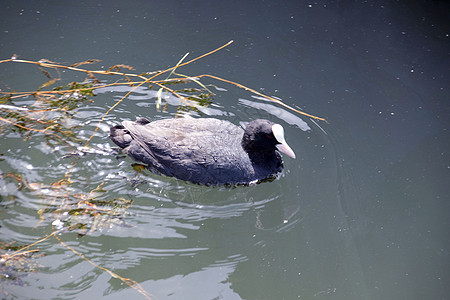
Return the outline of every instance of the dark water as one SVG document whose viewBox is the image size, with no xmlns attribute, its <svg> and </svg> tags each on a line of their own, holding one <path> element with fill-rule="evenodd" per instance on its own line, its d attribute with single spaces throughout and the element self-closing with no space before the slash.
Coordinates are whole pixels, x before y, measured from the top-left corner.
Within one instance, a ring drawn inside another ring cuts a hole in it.
<svg viewBox="0 0 450 300">
<path fill-rule="evenodd" d="M 66 157 L 73 149 L 48 147 L 41 135 L 28 140 L 10 132 L 2 132 L 0 145 L 1 241 L 21 245 L 31 244 L 59 227 L 55 220 L 70 221 L 69 215 L 43 214 L 42 220 L 38 210 L 48 207 L 49 187 L 32 191 L 3 176 L 10 173 L 21 174 L 26 182 L 52 185 L 71 170 L 71 193 L 87 194 L 103 182 L 102 200 L 122 198 L 132 203 L 117 220 L 80 237 L 76 231 L 62 231 L 58 236 L 62 242 L 99 266 L 138 283 L 154 299 L 448 299 L 450 278 L 449 233 L 450 192 L 449 121 L 449 5 L 443 1 L 320 1 L 314 2 L 292 1 L 97 1 L 3 1 L 1 10 L 0 59 L 8 59 L 13 53 L 30 60 L 46 59 L 67 64 L 94 58 L 103 60 L 87 69 L 106 69 L 115 64 L 132 65 L 138 73 L 173 67 L 188 51 L 191 59 L 234 40 L 228 47 L 177 71 L 189 75 L 211 74 L 246 85 L 304 111 L 326 118 L 328 123 L 305 117 L 224 82 L 202 79 L 203 84 L 216 84 L 214 104 L 193 115 L 223 118 L 238 124 L 263 116 L 284 125 L 287 141 L 297 154 L 296 160 L 285 157 L 285 173 L 276 181 L 249 187 L 229 189 L 201 187 L 147 173 L 136 173 L 130 161 L 109 153 L 112 144 L 107 138 L 109 126 L 140 115 L 155 119 L 174 117 L 180 103 L 174 96 L 164 99 L 165 110 L 157 108 L 156 90 L 138 88 L 109 114 L 89 144 L 99 152 L 81 157 Z M 7 279 L 9 269 L 2 267 L 1 294 L 6 299 L 144 299 L 143 295 L 109 273 L 87 262 L 52 236 L 31 248 L 41 250 L 34 260 L 41 266 L 17 280 Z M 98 89 L 94 101 L 79 108 L 74 121 L 83 126 L 77 136 L 88 139 L 104 113 L 130 90 L 124 86 Z M 0 86 L 3 91 L 33 91 L 47 80 L 35 66 L 4 62 L 0 67 Z M 61 74 L 64 79 L 82 81 L 86 75 L 68 71 Z M 102 77 L 103 82 L 112 83 L 119 78 Z"/>
</svg>

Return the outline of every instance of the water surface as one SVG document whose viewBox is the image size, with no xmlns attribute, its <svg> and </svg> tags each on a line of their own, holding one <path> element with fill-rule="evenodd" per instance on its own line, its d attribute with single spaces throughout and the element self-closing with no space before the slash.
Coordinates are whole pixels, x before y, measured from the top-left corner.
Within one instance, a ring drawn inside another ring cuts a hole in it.
<svg viewBox="0 0 450 300">
<path fill-rule="evenodd" d="M 195 117 L 217 117 L 241 125 L 255 118 L 266 118 L 284 125 L 287 141 L 298 156 L 296 160 L 285 157 L 285 170 L 278 180 L 249 187 L 227 188 L 202 187 L 146 172 L 136 172 L 130 159 L 115 155 L 108 137 L 109 126 L 141 116 L 156 120 L 178 116 L 180 101 L 174 96 L 163 98 L 163 107 L 158 107 L 157 89 L 137 88 L 108 115 L 95 134 L 94 130 L 104 113 L 130 90 L 127 86 L 96 89 L 94 100 L 79 107 L 73 121 L 82 126 L 76 135 L 85 141 L 94 134 L 89 146 L 96 150 L 83 156 L 70 155 L 85 143 L 49 147 L 41 134 L 26 140 L 2 123 L 0 150 L 1 239 L 4 244 L 28 245 L 69 224 L 93 224 L 95 218 L 82 218 L 53 211 L 66 201 L 76 209 L 78 197 L 64 200 L 64 193 L 87 195 L 101 185 L 96 200 L 120 200 L 124 207 L 116 217 L 89 230 L 63 230 L 58 236 L 70 249 L 53 237 L 37 244 L 36 271 L 24 274 L 2 269 L 1 293 L 5 299 L 122 299 L 146 299 L 143 295 L 104 269 L 137 282 L 154 299 L 446 299 L 449 291 L 449 171 L 449 49 L 448 4 L 442 2 L 328 2 L 270 1 L 261 3 L 204 1 L 127 2 L 3 1 L 0 36 L 1 60 L 17 53 L 21 59 L 43 59 L 69 64 L 93 58 L 103 60 L 88 68 L 104 70 L 115 64 L 133 65 L 138 73 L 173 67 L 188 51 L 190 60 L 234 39 L 232 46 L 178 70 L 186 75 L 214 74 L 283 100 L 288 105 L 328 119 L 328 123 L 308 118 L 224 82 L 202 79 L 216 94 L 212 105 L 188 112 Z M 32 91 L 48 80 L 36 66 L 5 62 L 0 65 L 0 88 L 4 91 Z M 55 196 L 54 184 L 70 173 L 71 187 Z M 86 74 L 67 71 L 61 73 L 62 81 L 83 81 Z M 6 174 L 19 174 L 32 188 L 24 187 Z M 35 101 L 31 97 L 20 102 L 28 107 Z M 104 83 L 111 83 L 119 78 L 101 77 Z M 20 275 L 20 280 L 9 280 L 5 275 Z M 98 268 L 76 254 L 73 250 L 102 268 Z"/>
</svg>

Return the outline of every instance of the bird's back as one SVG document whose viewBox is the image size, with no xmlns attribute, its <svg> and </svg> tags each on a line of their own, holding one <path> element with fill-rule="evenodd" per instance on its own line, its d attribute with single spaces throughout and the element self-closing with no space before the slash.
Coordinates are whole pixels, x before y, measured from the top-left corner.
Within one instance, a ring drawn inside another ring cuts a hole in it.
<svg viewBox="0 0 450 300">
<path fill-rule="evenodd" d="M 242 146 L 243 129 L 227 121 L 210 118 L 195 119 L 190 118 L 160 120 L 152 122 L 145 119 L 139 119 L 135 121 L 125 121 L 120 125 L 111 128 L 110 138 L 130 156 L 136 160 L 147 164 L 151 171 L 195 183 L 207 185 L 227 185 L 246 184 L 272 178 L 282 169 L 282 162 L 279 154 L 274 152 L 267 158 L 259 156 L 257 160 L 251 159 Z"/>
<path fill-rule="evenodd" d="M 200 184 L 217 185 L 247 183 L 254 180 L 254 170 L 247 153 L 242 149 L 241 142 L 244 131 L 239 127 L 229 122 L 216 119 L 198 119 L 185 118 L 181 119 L 162 120 L 151 122 L 139 122 L 124 121 L 122 124 L 132 137 L 132 141 L 127 149 L 127 153 L 135 159 L 147 163 L 152 170 L 170 176 Z"/>
</svg>

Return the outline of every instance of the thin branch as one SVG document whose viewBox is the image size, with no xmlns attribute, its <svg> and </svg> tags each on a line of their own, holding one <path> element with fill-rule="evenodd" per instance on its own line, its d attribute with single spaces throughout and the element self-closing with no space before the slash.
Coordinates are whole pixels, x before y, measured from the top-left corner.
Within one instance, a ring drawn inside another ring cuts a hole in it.
<svg viewBox="0 0 450 300">
<path fill-rule="evenodd" d="M 122 277 L 116 273 L 113 272 L 108 269 L 101 266 L 93 262 L 85 257 L 79 252 L 62 241 L 58 236 L 54 235 L 57 240 L 65 247 L 95 267 L 100 269 L 106 272 L 111 276 L 114 278 L 120 279 L 121 281 L 125 283 L 132 288 L 136 290 L 140 293 L 147 299 L 151 299 L 151 297 L 142 287 L 139 283 L 131 279 Z"/>
<path fill-rule="evenodd" d="M 45 134 L 54 136 L 60 139 L 62 139 L 61 137 L 55 134 L 46 132 L 46 130 L 35 129 L 33 128 L 26 127 L 11 121 L 4 118 L 0 117 L 0 120 L 4 122 L 9 123 L 17 127 L 19 127 L 28 130 L 33 131 L 40 132 Z"/>
<path fill-rule="evenodd" d="M 201 75 L 195 76 L 196 78 L 207 77 L 211 78 L 231 84 L 243 89 L 247 90 L 257 95 L 267 99 L 275 102 L 289 109 L 298 113 L 314 119 L 320 120 L 328 123 L 326 119 L 309 114 L 294 108 L 286 104 L 280 100 L 263 94 L 253 89 L 247 87 L 241 84 L 215 76 L 207 74 L 205 74 Z"/>
<path fill-rule="evenodd" d="M 56 235 L 58 233 L 62 231 L 60 230 L 56 230 L 58 231 L 55 231 L 43 238 L 35 242 L 20 249 L 16 251 L 11 254 L 6 254 L 2 255 L 2 258 L 6 260 L 18 255 L 22 255 L 24 251 L 25 250 L 51 237 L 52 236 Z M 29 250 L 28 252 L 30 252 Z"/>
</svg>

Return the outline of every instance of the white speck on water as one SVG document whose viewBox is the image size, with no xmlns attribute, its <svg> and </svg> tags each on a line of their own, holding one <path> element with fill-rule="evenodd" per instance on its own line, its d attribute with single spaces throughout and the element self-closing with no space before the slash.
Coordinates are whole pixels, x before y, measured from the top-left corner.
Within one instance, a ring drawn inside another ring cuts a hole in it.
<svg viewBox="0 0 450 300">
<path fill-rule="evenodd" d="M 58 230 L 63 228 L 64 222 L 63 222 L 58 219 L 52 222 L 53 227 L 54 225 L 57 230 L 58 228 Z"/>
</svg>

